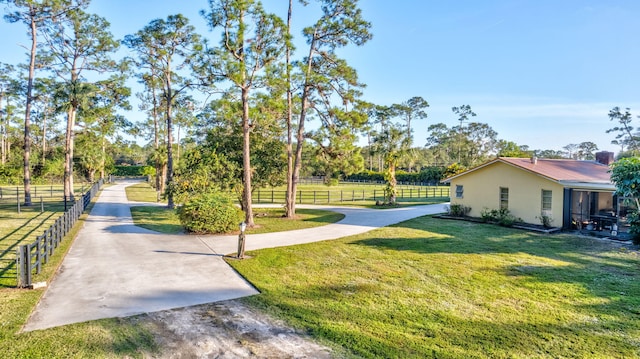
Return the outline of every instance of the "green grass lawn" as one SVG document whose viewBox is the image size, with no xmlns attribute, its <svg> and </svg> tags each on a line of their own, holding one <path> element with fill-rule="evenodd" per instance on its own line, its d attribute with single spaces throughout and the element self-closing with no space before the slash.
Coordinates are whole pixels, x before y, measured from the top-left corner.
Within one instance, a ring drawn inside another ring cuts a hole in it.
<svg viewBox="0 0 640 359">
<path fill-rule="evenodd" d="M 137 183 L 137 184 L 125 187 L 125 192 L 128 200 L 138 202 L 158 202 L 158 196 L 156 190 L 150 186 L 147 182 Z M 166 203 L 166 200 L 161 199 L 161 203 Z"/>
<path fill-rule="evenodd" d="M 20 246 L 35 242 L 38 236 L 43 234 L 64 212 L 64 206 L 62 186 L 32 186 L 32 206 L 24 206 L 24 198 L 22 197 L 18 208 L 14 189 L 12 198 L 6 187 L 0 200 L 0 288 L 11 288 L 17 286 L 16 251 Z M 75 190 L 78 195 L 82 189 L 86 190 L 90 187 L 78 185 Z M 68 202 L 68 207 L 72 206 L 73 202 Z M 82 198 L 77 195 L 76 199 Z"/>
<path fill-rule="evenodd" d="M 292 220 L 283 218 L 284 212 L 283 208 L 260 208 L 259 206 L 254 209 L 256 227 L 248 229 L 248 233 L 253 234 L 275 232 L 316 227 L 336 222 L 342 219 L 344 215 L 330 211 L 313 209 L 296 209 L 296 218 Z M 135 224 L 144 228 L 168 234 L 176 234 L 185 232 L 174 209 L 158 206 L 136 206 L 131 208 L 132 216 Z M 147 202 L 154 202 L 156 197 L 156 191 L 146 183 L 140 183 L 125 188 L 127 197 L 130 201 Z"/>
<path fill-rule="evenodd" d="M 376 206 L 376 201 L 383 201 L 384 185 L 380 184 L 342 184 L 330 187 L 323 185 L 302 184 L 298 186 L 297 203 L 327 205 L 356 206 L 375 208 L 389 208 L 384 206 Z M 448 194 L 448 187 L 442 187 L 410 186 L 398 186 L 398 205 L 420 205 L 441 203 L 449 201 L 449 197 L 440 195 Z M 276 203 L 285 204 L 285 187 L 269 188 L 257 189 L 252 192 L 252 199 L 255 204 Z M 145 182 L 126 187 L 127 196 L 131 201 L 144 202 L 157 202 L 157 192 L 147 183 Z M 160 203 L 166 203 L 166 199 L 160 199 Z"/>
<path fill-rule="evenodd" d="M 334 186 L 303 184 L 299 184 L 296 196 L 296 203 L 309 204 L 360 206 L 372 208 L 386 208 L 376 206 L 377 201 L 384 202 L 384 184 L 371 184 L 344 183 Z M 397 199 L 398 205 L 416 205 L 440 203 L 449 201 L 449 188 L 441 186 L 415 186 L 403 185 L 398 187 Z M 252 200 L 256 203 L 285 203 L 286 187 L 278 187 L 257 189 L 252 192 Z"/>
<path fill-rule="evenodd" d="M 489 225 L 435 219 L 424 217 L 353 237 L 291 247 L 251 251 L 251 259 L 229 262 L 263 293 L 246 300 L 325 340 L 346 348 L 359 356 L 370 358 L 625 358 L 640 357 L 640 260 L 638 252 L 593 239 L 566 235 L 549 236 Z"/>
<path fill-rule="evenodd" d="M 256 227 L 248 229 L 247 233 L 252 234 L 267 233 L 317 227 L 336 222 L 344 218 L 344 215 L 334 212 L 324 210 L 310 209 L 296 209 L 297 218 L 293 220 L 283 218 L 284 212 L 283 208 L 254 208 L 254 214 L 259 214 L 255 219 Z M 184 233 L 184 230 L 175 211 L 165 207 L 145 206 L 137 206 L 131 208 L 132 216 L 135 224 L 141 227 L 163 233 L 172 234 Z"/>
<path fill-rule="evenodd" d="M 296 209 L 296 219 L 288 219 L 284 218 L 284 208 L 254 208 L 254 215 L 258 215 L 255 219 L 256 227 L 248 230 L 248 234 L 254 234 L 286 231 L 299 229 L 312 228 L 337 222 L 344 218 L 343 214 L 330 211 L 314 209 Z"/>
</svg>

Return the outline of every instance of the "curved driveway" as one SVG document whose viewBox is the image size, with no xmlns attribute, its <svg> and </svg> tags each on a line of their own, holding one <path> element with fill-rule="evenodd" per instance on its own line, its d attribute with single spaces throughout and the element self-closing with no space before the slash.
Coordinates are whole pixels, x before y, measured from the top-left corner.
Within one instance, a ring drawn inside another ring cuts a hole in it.
<svg viewBox="0 0 640 359">
<path fill-rule="evenodd" d="M 237 236 L 166 235 L 134 226 L 129 208 L 140 203 L 127 202 L 124 188 L 135 182 L 121 182 L 104 189 L 62 263 L 61 267 L 23 329 L 28 331 L 105 318 L 128 316 L 237 298 L 257 294 L 257 290 L 223 261 L 223 255 L 237 252 Z M 348 207 L 316 206 L 301 206 L 327 209 L 345 214 L 345 218 L 339 222 L 321 227 L 274 233 L 247 235 L 246 250 L 285 246 L 339 238 L 364 232 L 420 216 L 442 212 L 444 208 L 442 204 L 378 210 Z"/>
</svg>

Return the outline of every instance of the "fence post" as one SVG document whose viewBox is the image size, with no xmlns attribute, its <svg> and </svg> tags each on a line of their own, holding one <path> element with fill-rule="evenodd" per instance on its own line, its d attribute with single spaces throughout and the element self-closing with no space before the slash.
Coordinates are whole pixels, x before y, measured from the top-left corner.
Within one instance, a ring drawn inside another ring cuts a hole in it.
<svg viewBox="0 0 640 359">
<path fill-rule="evenodd" d="M 41 212 L 42 214 L 44 211 L 44 207 L 43 200 L 42 196 L 40 196 Z"/>
<path fill-rule="evenodd" d="M 313 194 L 313 204 L 316 204 L 316 192 L 314 189 Z"/>
<path fill-rule="evenodd" d="M 24 275 L 24 270 L 23 266 L 24 260 L 24 253 L 22 249 L 22 246 L 19 246 L 16 250 L 16 259 L 17 281 L 17 286 L 20 287 L 24 287 L 24 282 L 25 284 L 26 279 Z"/>
<path fill-rule="evenodd" d="M 330 191 L 327 191 L 327 203 L 330 203 Z"/>
<path fill-rule="evenodd" d="M 43 253 L 42 242 L 42 237 L 38 236 L 36 240 L 36 252 L 37 250 L 36 259 L 36 273 L 38 274 L 41 272 L 43 259 L 42 251 Z M 46 259 L 46 255 L 45 253 L 45 257 Z"/>
<path fill-rule="evenodd" d="M 28 287 L 31 283 L 31 268 L 29 249 L 29 245 L 23 245 L 18 247 L 17 252 L 17 261 L 16 265 L 18 273 L 18 286 L 23 288 Z"/>
<path fill-rule="evenodd" d="M 17 205 L 17 213 L 19 214 L 21 213 L 20 200 L 18 187 L 16 187 L 16 191 Z"/>
</svg>

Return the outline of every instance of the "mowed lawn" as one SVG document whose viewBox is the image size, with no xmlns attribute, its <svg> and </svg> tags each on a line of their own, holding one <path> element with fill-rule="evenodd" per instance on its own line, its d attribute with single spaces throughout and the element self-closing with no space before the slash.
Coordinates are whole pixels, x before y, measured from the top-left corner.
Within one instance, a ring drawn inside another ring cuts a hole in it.
<svg viewBox="0 0 640 359">
<path fill-rule="evenodd" d="M 268 249 L 250 252 L 251 259 L 229 262 L 263 293 L 245 300 L 274 314 L 322 339 L 346 348 L 358 356 L 371 358 L 640 358 L 640 257 L 637 251 L 595 239 L 568 235 L 543 235 L 495 226 L 422 217 L 398 225 L 343 239 L 284 248 Z"/>
</svg>

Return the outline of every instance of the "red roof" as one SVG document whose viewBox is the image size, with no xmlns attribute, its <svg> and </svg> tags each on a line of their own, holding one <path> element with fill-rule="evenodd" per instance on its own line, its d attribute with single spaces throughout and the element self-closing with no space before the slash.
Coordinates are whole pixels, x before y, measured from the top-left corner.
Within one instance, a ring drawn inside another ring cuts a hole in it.
<svg viewBox="0 0 640 359">
<path fill-rule="evenodd" d="M 560 182 L 608 183 L 611 183 L 609 170 L 609 166 L 593 161 L 586 161 L 562 159 L 538 159 L 534 162 L 529 158 L 521 158 L 501 157 L 499 160 L 541 175 Z"/>
<path fill-rule="evenodd" d="M 587 161 L 563 159 L 538 159 L 534 161 L 530 158 L 499 157 L 491 161 L 445 180 L 447 182 L 452 179 L 484 167 L 500 162 L 517 167 L 530 172 L 540 175 L 556 182 L 573 183 L 611 184 L 609 166 L 593 161 Z"/>
</svg>

